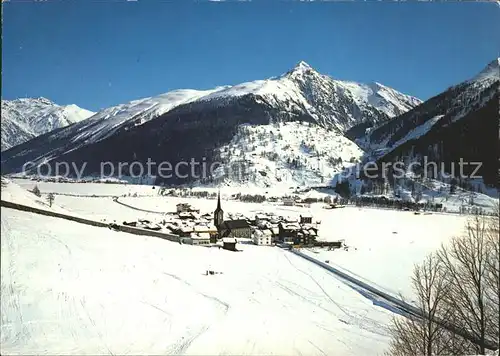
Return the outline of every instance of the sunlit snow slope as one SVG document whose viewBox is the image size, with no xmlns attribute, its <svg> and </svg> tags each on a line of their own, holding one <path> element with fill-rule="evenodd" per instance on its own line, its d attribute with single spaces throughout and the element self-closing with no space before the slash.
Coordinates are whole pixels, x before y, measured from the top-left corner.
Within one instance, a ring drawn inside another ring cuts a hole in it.
<svg viewBox="0 0 500 356">
<path fill-rule="evenodd" d="M 266 354 L 349 355 L 372 354 L 385 350 L 388 339 L 386 326 L 390 318 L 389 312 L 376 306 L 322 269 L 279 248 L 244 245 L 242 253 L 209 248 L 181 245 L 154 238 L 142 237 L 2 208 L 1 270 L 2 354 Z M 205 276 L 207 268 L 223 274 Z"/>
</svg>

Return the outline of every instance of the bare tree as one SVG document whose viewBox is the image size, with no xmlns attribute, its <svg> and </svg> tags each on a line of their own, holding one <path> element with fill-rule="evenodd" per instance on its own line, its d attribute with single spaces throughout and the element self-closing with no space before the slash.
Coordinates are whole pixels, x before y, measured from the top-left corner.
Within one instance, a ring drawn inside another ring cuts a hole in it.
<svg viewBox="0 0 500 356">
<path fill-rule="evenodd" d="M 488 305 L 487 312 L 491 314 L 487 319 L 487 323 L 486 327 L 488 336 L 495 339 L 500 348 L 500 328 L 499 326 L 500 304 L 500 230 L 499 226 L 500 214 L 499 203 L 498 202 L 494 208 L 494 212 L 492 217 L 487 220 L 486 243 L 488 252 L 485 263 L 485 297 Z"/>
<path fill-rule="evenodd" d="M 412 285 L 416 295 L 418 306 L 426 317 L 409 316 L 405 319 L 399 318 L 394 318 L 391 328 L 393 338 L 390 345 L 389 354 L 397 356 L 410 355 L 437 355 L 448 354 L 452 338 L 447 334 L 451 334 L 443 326 L 435 322 L 435 320 L 448 317 L 444 303 L 447 294 L 447 290 L 444 266 L 435 254 L 430 254 L 422 264 L 415 266 L 412 281 Z"/>
<path fill-rule="evenodd" d="M 47 199 L 49 203 L 50 208 L 51 207 L 54 200 L 55 200 L 55 196 L 54 193 L 50 193 L 47 195 Z"/>
<path fill-rule="evenodd" d="M 492 257 L 489 248 L 488 238 L 489 228 L 488 219 L 482 216 L 474 216 L 466 226 L 466 235 L 453 238 L 449 246 L 442 246 L 438 253 L 439 258 L 446 268 L 446 275 L 448 286 L 448 293 L 445 302 L 449 308 L 453 309 L 458 315 L 458 327 L 471 333 L 477 339 L 476 353 L 485 354 L 486 346 L 491 337 L 498 335 L 498 314 L 495 314 L 495 308 L 498 313 L 498 302 L 492 302 L 498 294 L 493 295 L 488 284 L 488 264 Z"/>
<path fill-rule="evenodd" d="M 427 257 L 423 263 L 415 267 L 412 282 L 418 305 L 425 317 L 421 318 L 411 316 L 405 319 L 394 319 L 391 329 L 392 337 L 389 351 L 389 355 L 458 355 L 478 353 L 485 354 L 486 350 L 500 347 L 499 313 L 500 293 L 500 272 L 499 211 L 497 206 L 493 217 L 475 216 L 467 223 L 465 236 L 454 237 L 449 245 L 443 245 L 438 252 Z"/>
</svg>

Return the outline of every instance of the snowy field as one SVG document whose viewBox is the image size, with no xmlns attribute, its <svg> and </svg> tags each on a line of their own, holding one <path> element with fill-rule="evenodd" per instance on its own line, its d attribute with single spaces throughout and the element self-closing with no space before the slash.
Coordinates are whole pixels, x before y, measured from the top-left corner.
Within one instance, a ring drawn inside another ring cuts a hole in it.
<svg viewBox="0 0 500 356">
<path fill-rule="evenodd" d="M 319 248 L 302 250 L 307 254 L 322 261 L 329 260 L 329 264 L 388 293 L 396 296 L 402 294 L 411 301 L 413 294 L 410 281 L 415 263 L 419 263 L 430 253 L 438 249 L 442 243 L 447 243 L 452 236 L 463 234 L 467 216 L 442 214 L 422 215 L 416 215 L 412 212 L 353 208 L 344 208 L 326 212 L 322 215 L 318 215 L 322 220 L 321 235 L 328 240 L 339 238 L 344 239 L 349 250 L 339 249 L 331 251 Z"/>
<path fill-rule="evenodd" d="M 219 249 L 182 245 L 153 238 L 141 237 L 43 216 L 2 208 L 1 273 L 2 332 L 1 336 L 2 354 L 255 354 L 353 355 L 382 353 L 388 345 L 387 326 L 392 313 L 378 307 L 323 269 L 276 247 L 240 246 L 244 251 L 235 253 Z M 205 276 L 207 268 L 223 274 Z"/>
<path fill-rule="evenodd" d="M 422 261 L 428 253 L 436 250 L 442 243 L 446 243 L 452 236 L 461 234 L 467 219 L 466 215 L 447 214 L 415 215 L 414 212 L 350 207 L 328 210 L 322 208 L 322 204 L 312 204 L 310 208 L 292 207 L 267 204 L 246 203 L 235 201 L 222 201 L 222 207 L 227 212 L 238 212 L 250 217 L 259 212 L 273 212 L 278 215 L 296 217 L 302 214 L 311 214 L 314 221 L 321 221 L 319 229 L 319 240 L 333 241 L 344 240 L 349 249 L 348 251 L 340 250 L 329 251 L 317 248 L 316 253 L 305 250 L 310 255 L 323 261 L 328 260 L 333 265 L 356 277 L 376 285 L 388 293 L 396 295 L 401 293 L 411 299 L 412 293 L 410 281 L 414 265 Z M 119 200 L 140 209 L 162 212 L 174 211 L 177 203 L 188 202 L 203 212 L 212 212 L 215 208 L 216 200 L 162 197 L 148 197 L 138 198 L 126 197 Z M 92 210 L 91 197 L 85 200 L 89 203 L 82 204 L 77 201 L 81 198 L 69 197 L 57 197 L 63 201 L 66 209 L 72 210 L 80 205 Z M 106 209 L 103 203 L 96 202 L 92 204 L 101 206 L 102 211 L 111 214 L 114 208 L 124 212 L 128 209 L 108 199 L 107 203 L 115 204 Z M 162 214 L 150 214 L 134 210 L 132 215 L 158 220 L 162 218 Z"/>
<path fill-rule="evenodd" d="M 310 208 L 264 203 L 247 203 L 231 200 L 222 200 L 222 206 L 226 213 L 240 213 L 250 218 L 261 212 L 271 212 L 282 216 L 297 217 L 301 214 L 311 214 L 314 221 L 320 221 L 319 230 L 319 240 L 333 241 L 344 240 L 349 250 L 340 250 L 328 251 L 324 249 L 304 250 L 308 254 L 322 261 L 329 260 L 330 264 L 393 295 L 402 294 L 411 301 L 412 293 L 410 280 L 415 263 L 420 263 L 428 253 L 434 251 L 453 236 L 461 234 L 467 219 L 466 215 L 436 213 L 429 215 L 424 214 L 416 215 L 412 212 L 370 208 L 349 207 L 329 210 L 323 208 L 323 203 L 312 204 Z M 131 186 L 108 184 L 73 184 L 43 183 L 39 185 L 41 191 L 52 191 L 64 193 L 88 195 L 84 188 L 89 187 L 89 191 L 98 195 L 110 195 L 109 190 L 120 194 L 126 192 L 138 193 L 143 192 L 145 196 L 139 197 L 121 197 L 119 201 L 136 208 L 158 212 L 152 213 L 136 210 L 116 203 L 109 197 L 89 197 L 57 195 L 55 203 L 59 209 L 97 220 L 115 221 L 119 223 L 125 220 L 147 219 L 151 221 L 158 221 L 164 218 L 164 213 L 175 211 L 176 204 L 188 202 L 203 213 L 213 213 L 217 201 L 208 199 L 167 197 L 154 195 L 146 196 L 152 188 L 148 186 Z M 25 180 L 16 180 L 31 183 L 24 186 L 32 189 L 33 182 Z M 69 188 L 77 188 L 73 192 Z"/>
<path fill-rule="evenodd" d="M 354 355 L 383 353 L 388 343 L 387 325 L 394 314 L 374 304 L 322 268 L 277 247 L 238 245 L 243 251 L 237 253 L 211 248 L 184 245 L 79 224 L 63 220 L 2 208 L 2 354 L 254 354 Z M 412 294 L 410 282 L 413 266 L 451 237 L 462 232 L 466 216 L 445 214 L 415 215 L 411 212 L 349 207 L 330 210 L 323 209 L 320 203 L 307 208 L 222 200 L 222 207 L 226 213 L 240 213 L 248 216 L 267 211 L 284 216 L 298 217 L 302 213 L 312 214 L 314 221 L 321 221 L 319 235 L 322 240 L 344 240 L 349 250 L 302 250 L 308 254 L 393 295 L 401 293 L 411 301 Z M 216 200 L 161 197 L 149 186 L 95 184 L 37 183 L 40 191 L 82 195 L 78 196 L 57 195 L 52 209 L 45 204 L 45 196 L 39 198 L 13 183 L 2 188 L 2 199 L 99 220 L 116 221 L 140 219 L 161 220 L 165 212 L 174 211 L 177 203 L 188 202 L 203 212 L 213 212 Z M 120 201 L 135 208 L 159 212 L 147 213 L 114 202 L 110 195 L 123 195 L 143 192 L 142 197 L 121 197 Z M 31 190 L 36 182 L 16 179 Z M 209 269 L 223 273 L 211 276 L 203 275 Z"/>
<path fill-rule="evenodd" d="M 39 182 L 28 179 L 18 179 L 14 178 L 12 181 L 22 187 L 31 190 L 36 184 L 42 193 L 55 192 L 53 193 L 64 194 L 83 195 L 90 196 L 94 195 L 111 196 L 129 194 L 145 195 L 156 196 L 157 194 L 157 186 L 153 190 L 153 186 L 147 185 L 117 184 L 93 183 L 67 183 Z"/>
</svg>

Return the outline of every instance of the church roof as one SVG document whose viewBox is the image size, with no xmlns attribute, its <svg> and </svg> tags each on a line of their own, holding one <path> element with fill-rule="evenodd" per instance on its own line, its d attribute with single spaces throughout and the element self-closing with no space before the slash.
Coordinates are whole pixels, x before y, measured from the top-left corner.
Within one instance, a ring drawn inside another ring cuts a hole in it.
<svg viewBox="0 0 500 356">
<path fill-rule="evenodd" d="M 247 220 L 242 219 L 239 219 L 235 220 L 227 220 L 223 222 L 222 227 L 231 230 L 243 228 L 249 228 L 250 226 Z"/>
</svg>

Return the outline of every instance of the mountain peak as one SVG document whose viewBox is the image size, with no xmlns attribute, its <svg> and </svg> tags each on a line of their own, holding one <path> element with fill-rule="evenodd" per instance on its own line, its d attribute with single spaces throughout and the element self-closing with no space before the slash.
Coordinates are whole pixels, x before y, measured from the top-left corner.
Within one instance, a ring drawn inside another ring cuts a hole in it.
<svg viewBox="0 0 500 356">
<path fill-rule="evenodd" d="M 301 60 L 295 65 L 294 70 L 304 70 L 313 69 L 309 64 L 304 61 Z"/>
<path fill-rule="evenodd" d="M 284 76 L 292 77 L 301 76 L 308 73 L 317 73 L 309 64 L 304 61 L 301 60 L 290 70 L 286 73 L 285 72 Z"/>
<path fill-rule="evenodd" d="M 494 80 L 499 80 L 500 78 L 500 57 L 499 57 L 490 62 L 480 73 L 473 78 L 473 81 L 493 79 Z"/>
<path fill-rule="evenodd" d="M 22 98 L 18 98 L 13 100 L 5 100 L 5 102 L 21 103 L 28 104 L 34 104 L 39 103 L 47 105 L 55 105 L 55 103 L 51 101 L 51 100 L 44 97 L 40 97 L 36 98 L 32 97 L 26 97 Z"/>
</svg>

